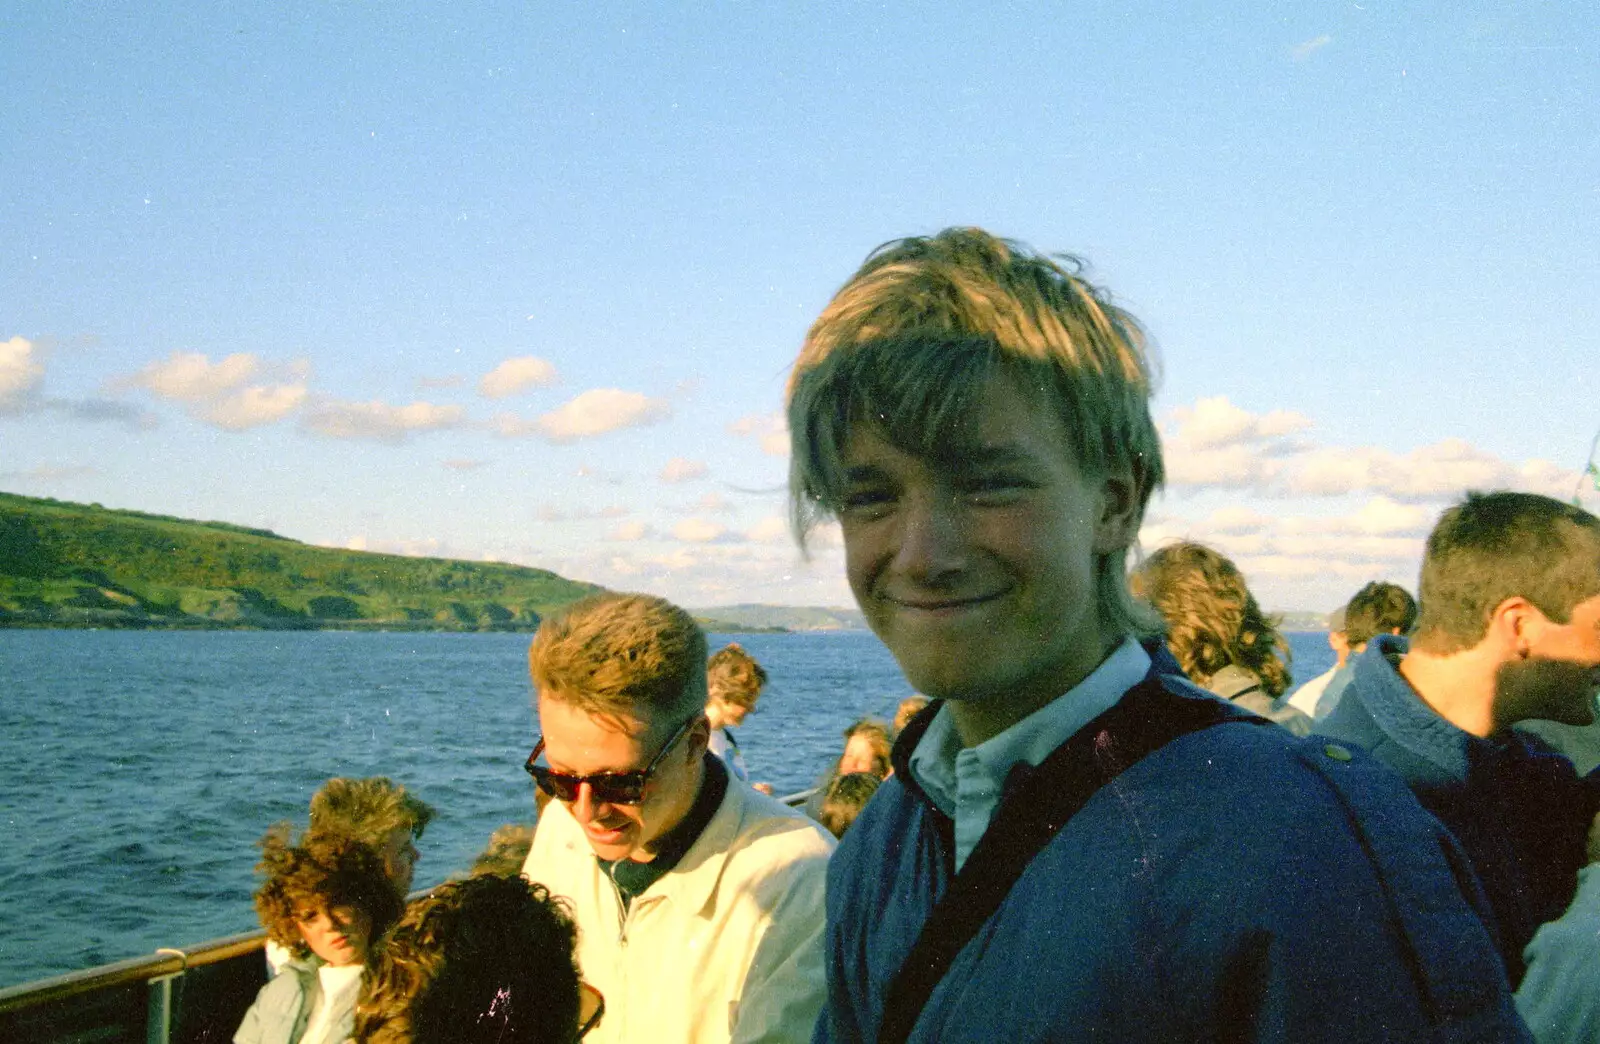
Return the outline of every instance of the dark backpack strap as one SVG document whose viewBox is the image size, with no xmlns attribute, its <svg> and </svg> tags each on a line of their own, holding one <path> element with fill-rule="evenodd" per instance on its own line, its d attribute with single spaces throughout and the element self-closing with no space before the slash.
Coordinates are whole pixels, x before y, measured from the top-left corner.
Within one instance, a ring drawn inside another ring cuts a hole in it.
<svg viewBox="0 0 1600 1044">
<path fill-rule="evenodd" d="M 982 838 L 930 915 L 888 989 L 877 1044 L 903 1044 L 957 955 L 998 909 L 1029 863 L 1101 787 L 1139 760 L 1177 738 L 1228 721 L 1271 724 L 1262 718 L 1210 696 L 1187 696 L 1169 692 L 1153 673 L 1105 712 L 1085 726 L 1007 792 Z"/>
</svg>

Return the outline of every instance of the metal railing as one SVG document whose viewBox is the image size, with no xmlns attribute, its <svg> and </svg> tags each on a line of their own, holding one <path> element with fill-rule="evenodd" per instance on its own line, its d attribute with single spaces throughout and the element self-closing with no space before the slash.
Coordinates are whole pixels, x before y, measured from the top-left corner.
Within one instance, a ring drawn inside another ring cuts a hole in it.
<svg viewBox="0 0 1600 1044">
<path fill-rule="evenodd" d="M 262 949 L 266 938 L 264 930 L 255 931 L 211 940 L 186 949 L 161 949 L 150 955 L 128 959 L 80 971 L 0 989 L 0 1015 L 33 1006 L 118 986 L 180 975 L 189 970 L 209 965 Z"/>
</svg>

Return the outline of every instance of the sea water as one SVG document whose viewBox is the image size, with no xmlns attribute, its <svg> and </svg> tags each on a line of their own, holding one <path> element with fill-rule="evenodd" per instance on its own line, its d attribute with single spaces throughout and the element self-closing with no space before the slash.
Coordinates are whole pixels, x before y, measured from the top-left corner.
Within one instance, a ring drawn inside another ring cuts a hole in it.
<svg viewBox="0 0 1600 1044">
<path fill-rule="evenodd" d="M 275 820 L 302 822 L 310 795 L 329 776 L 389 775 L 439 811 L 421 842 L 416 884 L 423 887 L 467 868 L 497 826 L 532 820 L 533 785 L 521 768 L 536 733 L 525 661 L 528 635 L 316 632 L 175 632 L 0 630 L 0 987 L 252 929 L 255 842 Z M 712 649 L 736 639 L 764 664 L 771 678 L 757 711 L 737 731 L 753 779 L 771 782 L 779 795 L 811 786 L 839 754 L 843 729 L 860 716 L 888 717 L 910 689 L 882 644 L 865 631 L 712 636 Z M 1297 679 L 1309 679 L 1329 667 L 1332 657 L 1323 635 L 1291 635 Z"/>
</svg>

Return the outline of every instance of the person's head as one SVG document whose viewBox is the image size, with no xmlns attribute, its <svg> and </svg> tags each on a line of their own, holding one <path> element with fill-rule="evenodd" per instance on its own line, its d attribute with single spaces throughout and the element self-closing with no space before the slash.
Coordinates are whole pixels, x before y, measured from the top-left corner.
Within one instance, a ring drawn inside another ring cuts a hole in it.
<svg viewBox="0 0 1600 1044">
<path fill-rule="evenodd" d="M 1345 609 L 1345 639 L 1350 648 L 1359 650 L 1374 637 L 1381 634 L 1409 634 L 1419 615 L 1417 603 L 1405 589 L 1392 583 L 1375 581 L 1367 584 L 1350 599 Z"/>
<path fill-rule="evenodd" d="M 842 525 L 849 581 L 867 619 L 916 688 L 935 697 L 1044 702 L 1086 675 L 1125 633 L 1154 633 L 1157 624 L 1127 593 L 1123 566 L 1150 494 L 1164 478 L 1160 442 L 1148 408 L 1152 374 L 1138 321 L 1081 276 L 1077 259 L 1046 256 L 978 229 L 952 227 L 934 236 L 898 240 L 876 249 L 812 324 L 788 387 L 792 515 L 800 542 L 818 521 L 836 517 Z"/>
<path fill-rule="evenodd" d="M 844 730 L 845 749 L 836 767 L 836 775 L 840 776 L 859 773 L 868 773 L 884 779 L 891 771 L 891 743 L 887 728 L 882 722 L 875 719 L 860 719 Z"/>
<path fill-rule="evenodd" d="M 470 875 L 519 873 L 530 850 L 535 828 L 530 824 L 507 823 L 493 831 L 485 848 L 475 859 L 469 871 Z"/>
<path fill-rule="evenodd" d="M 881 777 L 871 772 L 855 772 L 836 777 L 827 786 L 818 815 L 818 821 L 837 838 L 841 837 L 865 807 L 882 782 Z"/>
<path fill-rule="evenodd" d="M 1506 722 L 1535 717 L 1583 725 L 1593 720 L 1593 698 L 1600 685 L 1600 519 L 1578 507 L 1536 494 L 1501 492 L 1487 494 L 1469 493 L 1464 502 L 1444 512 L 1427 541 L 1419 588 L 1420 611 L 1411 645 L 1414 651 L 1438 658 L 1486 648 L 1497 665 L 1497 716 Z"/>
<path fill-rule="evenodd" d="M 420 839 L 435 813 L 434 809 L 385 776 L 356 779 L 337 777 L 328 780 L 310 800 L 310 833 L 347 836 L 363 842 L 378 852 L 396 889 L 403 898 L 410 889 L 419 852 L 413 841 Z"/>
<path fill-rule="evenodd" d="M 918 694 L 914 694 L 903 699 L 898 705 L 892 723 L 893 734 L 897 736 L 914 717 L 930 704 L 928 697 Z"/>
<path fill-rule="evenodd" d="M 1337 657 L 1336 666 L 1343 666 L 1348 658 L 1350 647 L 1345 629 L 1346 625 L 1346 609 L 1343 605 L 1330 612 L 1328 619 L 1328 644 Z"/>
<path fill-rule="evenodd" d="M 563 901 L 552 897 L 544 887 L 514 875 L 483 875 L 446 883 L 413 904 L 376 951 L 358 1005 L 353 1039 L 358 1044 L 571 1044 L 585 1017 L 575 959 L 576 927 Z"/>
<path fill-rule="evenodd" d="M 737 643 L 731 643 L 711 656 L 707 666 L 708 701 L 705 709 L 713 727 L 738 726 L 755 707 L 767 679 L 767 673 L 757 661 Z"/>
<path fill-rule="evenodd" d="M 1213 549 L 1194 542 L 1181 542 L 1158 549 L 1141 564 L 1131 578 L 1132 589 L 1155 608 L 1167 623 L 1167 644 L 1179 664 L 1196 683 L 1204 685 L 1223 668 L 1237 666 L 1259 677 L 1263 691 L 1276 699 L 1291 683 L 1287 663 L 1290 654 L 1286 640 L 1256 602 L 1238 568 L 1230 559 Z"/>
<path fill-rule="evenodd" d="M 305 836 L 299 844 L 293 844 L 287 822 L 272 826 L 259 843 L 263 855 L 256 870 L 265 878 L 254 896 L 257 913 L 270 939 L 288 949 L 298 959 L 315 956 L 331 965 L 342 966 L 364 962 L 371 942 L 381 936 L 398 917 L 404 903 L 394 889 L 379 855 L 368 845 L 347 836 Z"/>
<path fill-rule="evenodd" d="M 657 840 L 686 816 L 698 792 L 709 731 L 703 711 L 706 700 L 706 638 L 689 613 L 653 595 L 606 593 L 589 596 L 544 619 L 531 644 L 529 658 L 542 736 L 528 766 L 540 786 L 565 804 L 583 828 L 593 850 L 603 859 L 651 860 Z M 541 749 L 548 766 L 536 762 Z"/>
</svg>

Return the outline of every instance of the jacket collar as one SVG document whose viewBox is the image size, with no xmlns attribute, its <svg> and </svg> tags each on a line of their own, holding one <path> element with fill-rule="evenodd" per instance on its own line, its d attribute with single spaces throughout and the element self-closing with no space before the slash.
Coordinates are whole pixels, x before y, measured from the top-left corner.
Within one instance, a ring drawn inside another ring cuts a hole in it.
<svg viewBox="0 0 1600 1044">
<path fill-rule="evenodd" d="M 722 800 L 713 816 L 673 870 L 664 875 L 633 901 L 635 908 L 656 901 L 670 901 L 692 911 L 699 911 L 710 901 L 725 868 L 728 855 L 752 811 L 750 807 L 755 793 L 750 787 L 730 779 Z"/>
<path fill-rule="evenodd" d="M 1365 649 L 1352 660 L 1352 684 L 1345 698 L 1355 697 L 1374 723 L 1390 740 L 1411 755 L 1433 767 L 1441 779 L 1464 781 L 1467 777 L 1474 747 L 1490 748 L 1494 745 L 1461 729 L 1434 711 L 1400 674 L 1391 657 L 1397 659 L 1406 652 L 1407 644 L 1403 636 L 1381 635 L 1373 638 Z"/>
<path fill-rule="evenodd" d="M 891 753 L 891 764 L 894 770 L 894 777 L 918 801 L 932 808 L 938 808 L 917 783 L 910 769 L 910 759 L 945 700 L 934 700 L 907 723 L 894 744 Z M 1145 681 L 1158 680 L 1163 676 L 1171 676 L 1186 680 L 1186 676 L 1161 637 L 1141 639 L 1141 645 L 1151 660 L 1151 666 L 1145 677 Z"/>
</svg>

